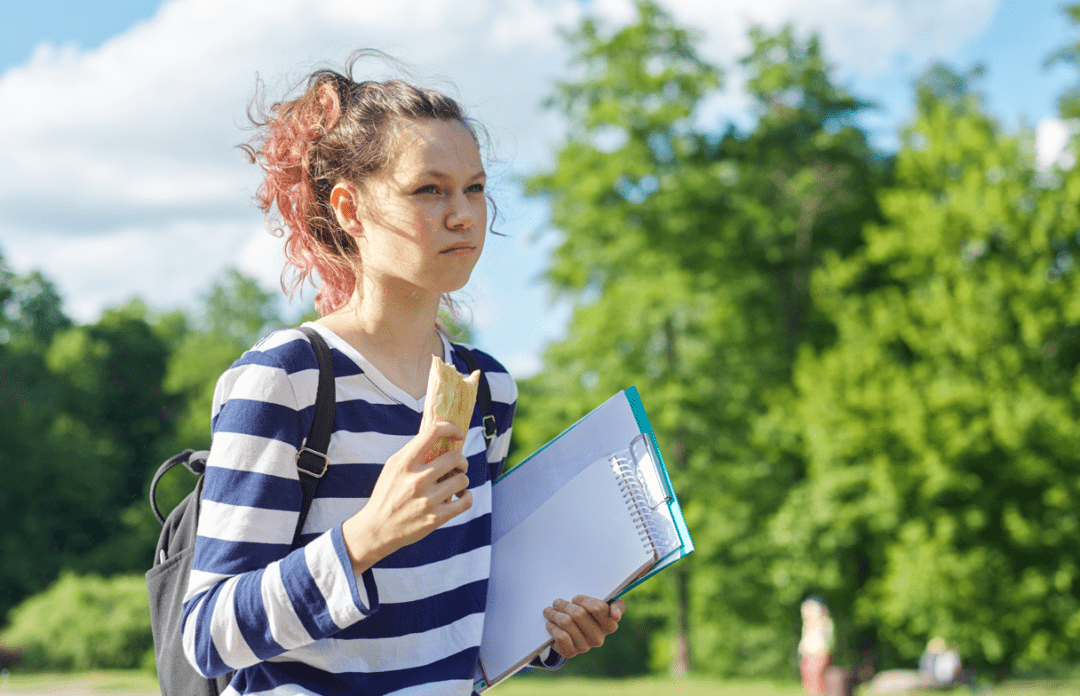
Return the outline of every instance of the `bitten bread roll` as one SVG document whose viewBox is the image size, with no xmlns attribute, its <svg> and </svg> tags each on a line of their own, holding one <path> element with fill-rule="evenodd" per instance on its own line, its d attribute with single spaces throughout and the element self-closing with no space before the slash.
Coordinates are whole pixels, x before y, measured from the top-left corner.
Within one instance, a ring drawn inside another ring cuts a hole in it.
<svg viewBox="0 0 1080 696">
<path fill-rule="evenodd" d="M 465 433 L 468 431 L 475 404 L 480 375 L 480 370 L 475 371 L 467 377 L 463 377 L 456 368 L 443 362 L 438 356 L 433 356 L 428 382 L 421 428 L 434 422 L 445 421 L 455 424 Z M 429 463 L 442 454 L 449 451 L 462 452 L 463 441 L 457 440 L 443 439 L 425 454 L 425 461 Z"/>
</svg>

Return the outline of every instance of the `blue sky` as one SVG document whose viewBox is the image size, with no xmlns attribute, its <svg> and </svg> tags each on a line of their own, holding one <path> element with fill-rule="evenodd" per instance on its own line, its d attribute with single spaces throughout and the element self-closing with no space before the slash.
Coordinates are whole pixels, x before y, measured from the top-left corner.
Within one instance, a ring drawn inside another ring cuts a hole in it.
<svg viewBox="0 0 1080 696">
<path fill-rule="evenodd" d="M 43 42 L 58 44 L 73 42 L 87 49 L 95 48 L 108 39 L 127 30 L 137 22 L 150 19 L 161 4 L 160 0 L 44 0 L 38 2 L 7 2 L 2 12 L 3 21 L 2 38 L 0 42 L 0 69 L 27 62 L 36 46 Z"/>
<path fill-rule="evenodd" d="M 1060 48 L 1080 41 L 1080 33 L 1067 19 L 1061 8 L 1064 4 L 1059 0 L 1011 0 L 1001 4 L 988 30 L 981 36 L 958 52 L 953 61 L 962 66 L 984 61 L 988 70 L 985 82 L 988 107 L 1007 123 L 1015 123 L 1020 114 L 1032 121 L 1054 115 L 1057 96 L 1080 77 L 1072 68 L 1059 64 L 1051 69 L 1043 68 L 1043 61 Z"/>
<path fill-rule="evenodd" d="M 0 147 L 7 154 L 8 172 L 0 172 L 0 251 L 16 270 L 42 269 L 61 289 L 69 313 L 90 322 L 100 310 L 138 294 L 157 307 L 190 307 L 221 270 L 233 264 L 274 286 L 281 255 L 248 202 L 258 178 L 238 161 L 232 146 L 247 137 L 239 128 L 256 71 L 273 87 L 291 83 L 316 61 L 339 60 L 352 48 L 373 45 L 403 57 L 437 80 L 444 77 L 492 133 L 496 144 L 494 182 L 508 239 L 492 240 L 464 296 L 481 342 L 521 376 L 536 370 L 543 345 L 562 334 L 569 308 L 551 304 L 539 276 L 556 235 L 537 236 L 547 228 L 545 207 L 520 195 L 520 178 L 547 164 L 561 132 L 558 120 L 535 107 L 564 69 L 566 54 L 555 28 L 576 22 L 584 5 L 577 0 L 399 0 L 395 3 L 348 0 L 113 0 L 73 1 L 8 2 L 0 17 Z M 1042 62 L 1055 50 L 1080 38 L 1053 0 L 722 0 L 661 0 L 679 22 L 703 30 L 702 54 L 730 69 L 745 46 L 745 26 L 754 21 L 773 28 L 786 21 L 820 32 L 838 79 L 862 97 L 880 104 L 863 122 L 879 145 L 889 147 L 912 112 L 913 77 L 936 58 L 962 69 L 983 62 L 988 108 L 1010 128 L 1054 118 L 1056 96 L 1080 78 L 1071 66 L 1046 70 Z M 745 119 L 735 70 L 718 108 L 723 118 Z M 584 6 L 616 23 L 630 18 L 628 0 L 594 0 Z M 57 181 L 65 183 L 65 198 L 48 195 Z"/>
</svg>

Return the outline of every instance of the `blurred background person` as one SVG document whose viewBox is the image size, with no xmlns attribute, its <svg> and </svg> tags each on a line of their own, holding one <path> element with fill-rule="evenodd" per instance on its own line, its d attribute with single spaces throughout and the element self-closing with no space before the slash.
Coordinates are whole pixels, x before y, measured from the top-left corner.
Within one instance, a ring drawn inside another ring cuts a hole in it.
<svg viewBox="0 0 1080 696">
<path fill-rule="evenodd" d="M 827 607 L 823 599 L 817 596 L 810 596 L 801 604 L 802 626 L 802 635 L 798 646 L 799 666 L 803 687 L 807 694 L 813 695 L 824 694 L 826 689 L 825 672 L 830 663 L 834 639 L 834 627 Z"/>
<path fill-rule="evenodd" d="M 924 652 L 920 658 L 919 669 L 920 674 L 931 679 L 939 686 L 950 686 L 960 683 L 966 683 L 970 681 L 963 671 L 961 661 L 957 651 L 948 645 L 942 637 L 934 637 L 929 642 Z"/>
</svg>

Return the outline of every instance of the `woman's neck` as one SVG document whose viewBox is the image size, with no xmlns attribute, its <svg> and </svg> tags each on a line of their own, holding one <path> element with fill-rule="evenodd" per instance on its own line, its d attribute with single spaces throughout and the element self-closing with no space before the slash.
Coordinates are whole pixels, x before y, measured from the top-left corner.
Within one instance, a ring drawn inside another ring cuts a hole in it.
<svg viewBox="0 0 1080 696">
<path fill-rule="evenodd" d="M 439 296 L 425 297 L 419 294 L 395 295 L 379 292 L 377 288 L 367 288 L 365 292 L 357 291 L 346 305 L 318 320 L 353 346 L 388 379 L 418 400 L 425 394 L 432 354 L 442 357 L 444 347 L 435 327 L 440 303 Z"/>
</svg>

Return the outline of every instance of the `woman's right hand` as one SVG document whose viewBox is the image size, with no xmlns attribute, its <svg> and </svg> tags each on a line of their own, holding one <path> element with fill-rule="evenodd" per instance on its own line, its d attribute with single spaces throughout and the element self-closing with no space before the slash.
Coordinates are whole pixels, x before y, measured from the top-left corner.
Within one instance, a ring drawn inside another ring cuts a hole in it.
<svg viewBox="0 0 1080 696">
<path fill-rule="evenodd" d="M 424 428 L 400 450 L 387 460 L 366 505 L 343 524 L 344 539 L 356 576 L 371 567 L 374 563 L 400 548 L 418 541 L 443 524 L 472 506 L 472 494 L 468 489 L 467 460 L 460 452 L 447 452 L 429 463 L 424 463 L 424 455 L 441 439 L 463 440 L 465 436 L 461 429 L 449 422 L 437 422 Z M 442 478 L 455 470 L 460 470 L 440 482 Z"/>
</svg>

